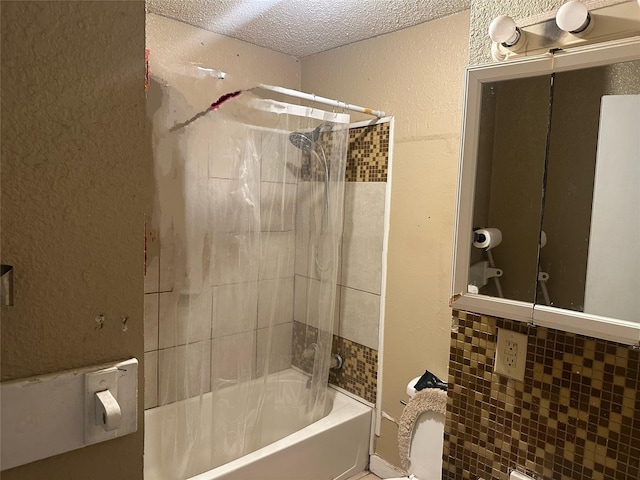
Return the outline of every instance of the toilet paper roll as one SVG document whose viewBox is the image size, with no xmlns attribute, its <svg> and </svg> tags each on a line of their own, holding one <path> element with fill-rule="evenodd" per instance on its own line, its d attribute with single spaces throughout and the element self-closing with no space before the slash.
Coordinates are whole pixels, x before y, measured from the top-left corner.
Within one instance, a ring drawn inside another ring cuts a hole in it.
<svg viewBox="0 0 640 480">
<path fill-rule="evenodd" d="M 483 249 L 488 250 L 494 248 L 500 244 L 502 239 L 502 235 L 500 230 L 496 228 L 484 228 L 475 230 L 475 240 L 473 243 L 474 247 Z"/>
<path fill-rule="evenodd" d="M 420 376 L 413 378 L 407 385 L 406 391 L 409 396 L 412 397 L 416 394 L 415 386 L 420 379 L 422 377 Z"/>
</svg>

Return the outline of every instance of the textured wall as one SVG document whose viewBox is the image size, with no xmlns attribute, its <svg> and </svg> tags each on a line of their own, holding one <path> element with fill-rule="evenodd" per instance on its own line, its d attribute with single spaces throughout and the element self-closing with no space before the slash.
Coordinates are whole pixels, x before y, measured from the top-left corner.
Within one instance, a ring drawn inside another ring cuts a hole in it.
<svg viewBox="0 0 640 480">
<path fill-rule="evenodd" d="M 2 381 L 104 362 L 133 356 L 143 360 L 143 240 L 144 211 L 150 211 L 152 178 L 152 155 L 146 131 L 144 82 L 144 1 L 111 2 L 2 2 L 1 96 L 2 106 L 1 144 L 2 190 L 2 262 L 15 266 L 15 306 L 2 308 Z M 138 433 L 3 472 L 2 479 L 77 478 L 142 478 L 142 416 Z M 106 321 L 100 326 L 94 319 L 102 313 Z M 124 330 L 122 316 L 129 317 Z"/>
<path fill-rule="evenodd" d="M 491 55 L 491 41 L 488 36 L 488 27 L 492 20 L 499 15 L 510 15 L 518 25 L 523 25 L 522 20 L 539 18 L 548 14 L 552 15 L 567 0 L 471 0 L 471 13 L 469 53 L 469 64 L 473 65 L 489 63 L 493 62 Z M 621 3 L 628 0 L 582 0 L 590 8 L 599 7 Z M 536 22 L 531 20 L 527 25 Z"/>
<path fill-rule="evenodd" d="M 384 338 L 382 409 L 397 419 L 400 415 L 407 382 L 427 368 L 445 379 L 447 374 L 450 316 L 448 305 L 463 77 L 467 59 L 468 13 L 464 12 L 411 28 L 302 59 L 302 88 L 306 91 L 385 111 L 396 118 L 393 152 L 392 192 Z M 383 420 L 381 437 L 377 439 L 376 452 L 392 463 L 399 464 L 397 449 L 397 425 L 387 420 Z"/>
</svg>

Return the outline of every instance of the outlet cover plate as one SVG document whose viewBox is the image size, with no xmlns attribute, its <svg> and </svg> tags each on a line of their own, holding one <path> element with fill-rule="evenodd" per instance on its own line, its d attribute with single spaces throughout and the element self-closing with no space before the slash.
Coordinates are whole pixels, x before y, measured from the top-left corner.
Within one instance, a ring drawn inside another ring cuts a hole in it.
<svg viewBox="0 0 640 480">
<path fill-rule="evenodd" d="M 535 480 L 531 477 L 516 471 L 512 471 L 510 474 L 509 480 Z"/>
<path fill-rule="evenodd" d="M 526 363 L 528 338 L 526 334 L 517 333 L 509 330 L 502 329 L 498 329 L 495 356 L 494 368 L 495 372 L 516 380 L 524 381 Z"/>
</svg>

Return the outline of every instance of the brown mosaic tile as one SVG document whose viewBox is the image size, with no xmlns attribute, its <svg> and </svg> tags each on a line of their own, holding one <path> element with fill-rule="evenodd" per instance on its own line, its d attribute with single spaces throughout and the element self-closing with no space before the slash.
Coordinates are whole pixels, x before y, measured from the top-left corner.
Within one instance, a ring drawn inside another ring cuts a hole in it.
<svg viewBox="0 0 640 480">
<path fill-rule="evenodd" d="M 340 354 L 343 358 L 344 362 L 343 367 L 339 370 L 330 370 L 329 382 L 359 396 L 372 403 L 376 403 L 377 387 L 377 379 L 378 351 L 371 348 L 354 342 L 342 337 L 334 336 L 333 343 L 333 351 Z"/>
<path fill-rule="evenodd" d="M 388 173 L 389 146 L 390 138 L 390 122 L 349 129 L 346 161 L 345 182 L 386 182 Z M 303 150 L 302 157 L 301 177 L 303 181 L 319 181 L 325 179 L 324 165 L 316 159 L 314 154 Z M 322 132 L 318 139 L 322 154 L 326 158 L 329 171 L 334 157 L 344 146 L 342 135 L 336 135 L 331 132 Z"/>
<path fill-rule="evenodd" d="M 345 181 L 352 182 L 386 182 L 388 173 L 389 146 L 390 136 L 390 123 L 386 122 L 373 125 L 349 129 L 349 144 L 347 154 L 347 163 L 345 177 Z"/>
<path fill-rule="evenodd" d="M 451 335 L 448 406 L 445 429 L 445 443 L 443 459 L 443 479 L 457 480 L 461 478 L 508 480 L 509 472 L 516 469 L 538 479 L 567 480 L 597 479 L 602 480 L 638 480 L 640 476 L 640 352 L 624 345 L 541 327 L 530 327 L 524 323 L 456 311 L 457 325 Z M 493 373 L 496 334 L 500 328 L 528 334 L 528 341 L 525 380 L 520 382 Z"/>
<path fill-rule="evenodd" d="M 338 336 L 333 335 L 332 351 L 341 355 L 344 361 L 342 368 L 338 370 L 331 370 L 329 374 L 329 383 L 344 389 L 372 403 L 376 402 L 378 351 Z M 306 372 L 310 372 L 312 368 L 312 361 L 303 357 L 305 347 L 317 341 L 318 329 L 294 320 L 293 333 L 293 360 L 292 364 Z"/>
</svg>

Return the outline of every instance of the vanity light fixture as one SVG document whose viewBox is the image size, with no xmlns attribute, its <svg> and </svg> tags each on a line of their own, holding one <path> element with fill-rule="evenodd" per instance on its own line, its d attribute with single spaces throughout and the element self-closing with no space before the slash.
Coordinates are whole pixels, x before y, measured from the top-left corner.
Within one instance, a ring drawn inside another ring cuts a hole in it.
<svg viewBox="0 0 640 480">
<path fill-rule="evenodd" d="M 488 32 L 492 41 L 501 44 L 506 47 L 512 47 L 516 45 L 520 39 L 522 34 L 520 29 L 516 25 L 515 21 L 510 16 L 502 15 L 497 17 L 490 23 Z"/>
<path fill-rule="evenodd" d="M 509 16 L 503 15 L 497 17 L 490 23 L 488 31 L 490 37 L 492 41 L 491 53 L 494 60 L 499 61 L 505 60 L 510 54 L 523 49 L 525 43 L 526 43 L 523 32 L 516 25 L 515 21 Z"/>
<path fill-rule="evenodd" d="M 556 24 L 560 29 L 573 34 L 578 34 L 585 31 L 591 25 L 591 16 L 586 6 L 580 0 L 571 0 L 560 7 L 556 15 Z"/>
</svg>

